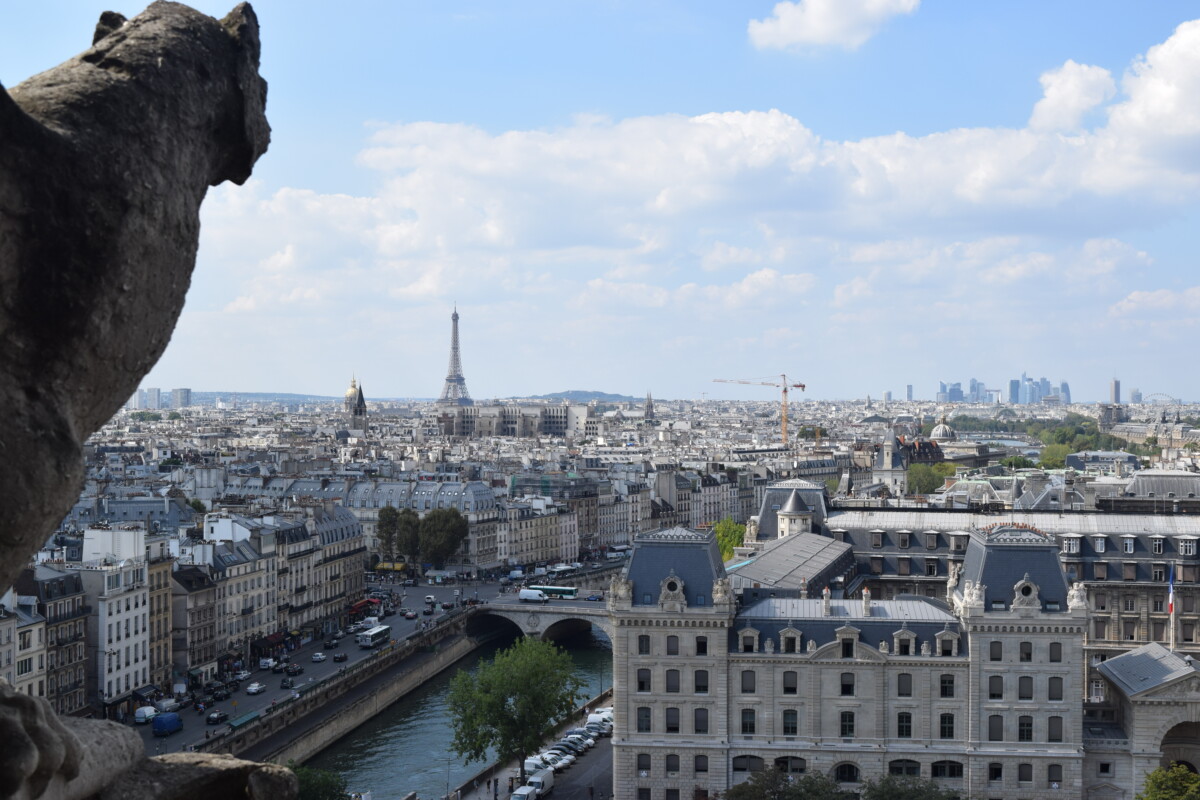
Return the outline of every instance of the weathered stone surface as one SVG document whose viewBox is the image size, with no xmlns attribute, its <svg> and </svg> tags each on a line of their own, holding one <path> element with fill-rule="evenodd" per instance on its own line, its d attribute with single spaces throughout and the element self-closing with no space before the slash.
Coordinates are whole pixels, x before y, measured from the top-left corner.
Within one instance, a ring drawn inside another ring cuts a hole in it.
<svg viewBox="0 0 1200 800">
<path fill-rule="evenodd" d="M 295 797 L 299 791 L 296 777 L 289 769 L 276 765 L 244 761 L 231 756 L 199 753 L 179 753 L 147 759 L 112 784 L 100 794 L 100 800 L 128 800 L 132 797 L 151 797 L 160 800 L 214 800 L 218 798 L 246 798 L 250 800 L 284 800 Z"/>
<path fill-rule="evenodd" d="M 7 91 L 0 87 L 0 342 L 0 480 L 5 500 L 0 505 L 0 587 L 6 587 L 67 512 L 82 483 L 81 443 L 121 406 L 165 349 L 184 301 L 197 251 L 200 204 L 209 185 L 245 181 L 270 140 L 265 111 L 266 84 L 258 74 L 260 48 L 256 16 L 248 4 L 241 4 L 221 22 L 179 4 L 158 1 L 126 24 L 115 14 L 103 16 L 94 45 L 84 53 Z"/>
</svg>

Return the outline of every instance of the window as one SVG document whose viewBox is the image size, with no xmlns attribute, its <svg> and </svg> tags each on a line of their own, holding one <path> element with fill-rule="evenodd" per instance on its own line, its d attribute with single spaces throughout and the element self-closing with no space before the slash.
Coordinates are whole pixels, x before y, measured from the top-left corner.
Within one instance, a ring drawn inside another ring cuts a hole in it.
<svg viewBox="0 0 1200 800">
<path fill-rule="evenodd" d="M 1061 716 L 1051 716 L 1048 720 L 1048 731 L 1047 740 L 1050 742 L 1063 742 L 1063 720 Z"/>
<path fill-rule="evenodd" d="M 899 533 L 899 548 L 906 549 L 910 547 L 910 533 Z"/>
<path fill-rule="evenodd" d="M 988 764 L 988 780 L 991 782 L 998 782 L 1003 780 L 1003 765 L 999 762 L 993 762 Z"/>
<path fill-rule="evenodd" d="M 1135 542 L 1134 538 L 1124 538 L 1123 541 L 1123 551 L 1128 554 L 1134 553 Z"/>
<path fill-rule="evenodd" d="M 908 712 L 901 712 L 897 715 L 896 738 L 912 738 L 912 714 Z"/>
<path fill-rule="evenodd" d="M 673 734 L 678 734 L 680 731 L 680 713 L 678 708 L 672 707 L 665 708 L 665 725 L 666 733 Z"/>
<path fill-rule="evenodd" d="M 1153 537 L 1151 541 L 1151 549 L 1153 554 L 1162 554 L 1164 550 L 1164 540 L 1159 537 Z"/>
<path fill-rule="evenodd" d="M 652 691 L 651 672 L 649 669 L 642 668 L 637 670 L 637 692 L 648 692 Z"/>
<path fill-rule="evenodd" d="M 637 790 L 637 800 L 652 800 L 651 789 L 644 787 L 639 787 Z"/>
<path fill-rule="evenodd" d="M 673 655 L 679 655 L 679 638 L 675 635 L 671 635 L 667 637 L 666 644 L 666 654 L 670 656 Z"/>
<path fill-rule="evenodd" d="M 931 774 L 933 778 L 956 778 L 961 779 L 963 776 L 963 766 L 961 762 L 944 760 L 935 762 L 931 766 Z"/>
<path fill-rule="evenodd" d="M 929 550 L 933 550 L 937 548 L 938 544 L 937 537 L 937 533 L 930 533 L 926 535 L 926 548 Z"/>
<path fill-rule="evenodd" d="M 707 734 L 709 730 L 709 713 L 707 709 L 703 708 L 696 708 L 694 711 L 694 733 L 699 734 Z"/>
<path fill-rule="evenodd" d="M 783 694 L 797 694 L 798 686 L 797 673 L 794 671 L 785 671 L 783 674 Z"/>
<path fill-rule="evenodd" d="M 668 669 L 665 675 L 665 691 L 668 693 L 676 693 L 680 692 L 680 670 Z"/>
<path fill-rule="evenodd" d="M 636 758 L 637 770 L 640 772 L 648 773 L 651 769 L 651 756 L 647 753 L 639 753 Z"/>
<path fill-rule="evenodd" d="M 1094 562 L 1093 567 L 1094 579 L 1100 581 L 1107 580 L 1108 576 L 1108 564 L 1105 562 Z"/>
<path fill-rule="evenodd" d="M 1060 677 L 1050 677 L 1048 683 L 1048 699 L 1051 701 L 1059 701 L 1063 700 L 1063 679 Z"/>
<path fill-rule="evenodd" d="M 1051 642 L 1049 646 L 1049 662 L 1056 663 L 1062 662 L 1062 644 L 1059 642 Z"/>
<path fill-rule="evenodd" d="M 678 773 L 680 770 L 680 759 L 678 755 L 674 754 L 670 754 L 666 756 L 665 763 L 665 769 L 667 773 Z"/>
<path fill-rule="evenodd" d="M 988 719 L 988 741 L 1004 741 L 1003 732 L 1003 717 L 1000 715 L 990 715 Z"/>
<path fill-rule="evenodd" d="M 756 673 L 752 670 L 743 670 L 741 674 L 741 693 L 755 693 L 756 689 Z"/>
<path fill-rule="evenodd" d="M 989 700 L 1002 700 L 1004 693 L 1003 682 L 1003 677 L 998 675 L 989 676 L 988 682 L 989 688 Z"/>
<path fill-rule="evenodd" d="M 908 557 L 901 557 L 897 559 L 898 574 L 902 576 L 906 576 L 911 574 L 911 559 Z"/>
<path fill-rule="evenodd" d="M 834 774 L 835 780 L 840 783 L 855 783 L 859 781 L 859 769 L 853 764 L 844 763 L 838 765 L 835 769 Z"/>
<path fill-rule="evenodd" d="M 799 757 L 785 757 L 775 758 L 776 770 L 782 773 L 789 774 L 802 774 L 806 772 L 806 759 Z"/>
<path fill-rule="evenodd" d="M 1058 764 L 1050 764 L 1047 768 L 1047 780 L 1049 785 L 1053 788 L 1058 788 L 1061 784 L 1063 777 L 1062 765 Z"/>
<path fill-rule="evenodd" d="M 638 635 L 638 654 L 643 655 L 648 655 L 650 652 L 650 637 L 647 635 Z"/>
<path fill-rule="evenodd" d="M 1031 783 L 1033 779 L 1032 764 L 1028 763 L 1023 763 L 1018 765 L 1018 781 L 1024 783 Z"/>
<path fill-rule="evenodd" d="M 953 674 L 942 674 L 940 677 L 940 696 L 943 698 L 953 698 L 955 695 L 955 678 Z"/>
<path fill-rule="evenodd" d="M 706 636 L 698 636 L 695 641 L 696 647 L 696 655 L 708 655 L 708 642 Z"/>
<path fill-rule="evenodd" d="M 990 648 L 989 657 L 991 661 L 1002 661 L 1003 657 L 1003 644 L 999 641 L 992 641 L 990 644 Z"/>
<path fill-rule="evenodd" d="M 840 715 L 840 735 L 844 738 L 850 738 L 854 736 L 855 724 L 855 716 L 854 712 L 848 711 L 843 711 Z"/>
<path fill-rule="evenodd" d="M 1106 538 L 1102 536 L 1093 537 L 1093 549 L 1097 554 L 1104 553 L 1106 549 Z"/>
<path fill-rule="evenodd" d="M 952 713 L 944 713 L 940 715 L 940 738 L 944 740 L 954 738 L 955 718 Z"/>
<path fill-rule="evenodd" d="M 1128 597 L 1123 598 L 1123 610 L 1127 612 L 1131 612 L 1136 610 L 1136 602 L 1135 598 L 1131 596 L 1126 596 Z"/>
<path fill-rule="evenodd" d="M 697 694 L 707 694 L 709 690 L 709 675 L 707 670 L 696 670 L 694 674 L 694 692 Z"/>
<path fill-rule="evenodd" d="M 1033 700 L 1033 678 L 1030 676 L 1021 676 L 1019 680 L 1018 700 Z"/>
<path fill-rule="evenodd" d="M 854 640 L 847 638 L 841 640 L 841 658 L 854 658 Z"/>
<path fill-rule="evenodd" d="M 733 758 L 732 768 L 734 772 L 754 772 L 761 771 L 766 764 L 762 758 L 755 756 L 737 756 Z"/>
<path fill-rule="evenodd" d="M 882 541 L 883 537 L 883 532 L 871 532 L 871 544 L 872 548 L 881 548 L 883 543 Z"/>
<path fill-rule="evenodd" d="M 1065 538 L 1063 541 L 1063 552 L 1069 554 L 1077 554 L 1079 551 L 1079 540 L 1076 538 Z"/>
<path fill-rule="evenodd" d="M 793 636 L 785 636 L 782 640 L 782 651 L 785 653 L 793 653 L 797 652 L 797 637 Z"/>
<path fill-rule="evenodd" d="M 742 636 L 742 653 L 751 653 L 755 652 L 755 647 L 754 636 L 750 635 Z"/>
<path fill-rule="evenodd" d="M 931 558 L 926 560 L 925 566 L 926 566 L 925 575 L 931 577 L 935 577 L 939 575 L 939 559 Z"/>
<path fill-rule="evenodd" d="M 1103 762 L 1099 764 L 1099 774 L 1104 775 L 1112 775 L 1112 764 L 1109 762 Z"/>
<path fill-rule="evenodd" d="M 1165 566 L 1161 565 L 1154 565 L 1152 569 L 1152 580 L 1156 582 L 1162 582 L 1166 580 L 1166 573 Z"/>
<path fill-rule="evenodd" d="M 755 714 L 754 709 L 741 709 L 741 731 L 743 735 L 754 735 L 756 727 Z"/>
<path fill-rule="evenodd" d="M 1027 663 L 1032 661 L 1032 652 L 1033 650 L 1031 642 L 1021 642 L 1019 646 L 1019 661 Z"/>
<path fill-rule="evenodd" d="M 920 765 L 917 761 L 906 759 L 900 759 L 889 762 L 888 769 L 890 775 L 911 776 L 920 776 Z"/>
<path fill-rule="evenodd" d="M 1186 556 L 1194 556 L 1196 553 L 1196 544 L 1195 540 L 1180 540 L 1178 544 L 1180 554 Z"/>
<path fill-rule="evenodd" d="M 664 800 L 680 800 L 679 788 L 667 788 L 664 792 Z"/>
<path fill-rule="evenodd" d="M 1023 715 L 1018 718 L 1018 742 L 1029 742 L 1033 741 L 1033 720 L 1032 716 Z"/>
<path fill-rule="evenodd" d="M 841 696 L 854 696 L 855 690 L 855 677 L 853 673 L 842 673 L 840 680 L 840 692 Z"/>
<path fill-rule="evenodd" d="M 708 772 L 708 757 L 704 755 L 698 755 L 694 757 L 694 772 L 697 774 L 704 774 Z"/>
<path fill-rule="evenodd" d="M 912 675 L 907 673 L 900 673 L 897 678 L 897 697 L 912 697 Z"/>
<path fill-rule="evenodd" d="M 638 707 L 636 711 L 637 727 L 637 732 L 642 733 L 646 733 L 651 732 L 651 709 L 648 707 Z"/>
<path fill-rule="evenodd" d="M 798 711 L 794 709 L 785 709 L 782 715 L 782 728 L 784 736 L 796 736 L 798 729 Z"/>
</svg>

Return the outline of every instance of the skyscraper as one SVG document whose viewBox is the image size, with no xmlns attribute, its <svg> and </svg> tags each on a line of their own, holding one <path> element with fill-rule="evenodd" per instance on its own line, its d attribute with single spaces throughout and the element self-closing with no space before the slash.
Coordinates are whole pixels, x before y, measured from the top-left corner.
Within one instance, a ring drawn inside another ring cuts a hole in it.
<svg viewBox="0 0 1200 800">
<path fill-rule="evenodd" d="M 149 409 L 156 410 L 161 408 L 161 392 L 159 388 L 147 388 L 145 391 L 145 401 L 144 408 Z"/>
<path fill-rule="evenodd" d="M 1121 387 L 1120 380 L 1114 377 L 1111 382 L 1110 387 L 1110 403 L 1116 405 L 1121 403 Z"/>
<path fill-rule="evenodd" d="M 1011 404 L 1020 404 L 1020 391 L 1021 383 L 1019 379 L 1011 379 L 1009 382 L 1009 393 L 1008 402 Z"/>
<path fill-rule="evenodd" d="M 910 403 L 913 399 L 913 386 L 909 383 L 906 387 L 906 398 Z"/>
<path fill-rule="evenodd" d="M 1060 396 L 1063 404 L 1071 404 L 1071 399 L 1070 388 L 1068 382 L 1062 379 L 1060 387 Z"/>
<path fill-rule="evenodd" d="M 450 361 L 447 375 L 442 392 L 437 404 L 444 406 L 471 406 L 473 402 L 466 387 L 461 365 L 458 326 L 459 316 L 456 307 L 452 314 L 452 335 Z"/>
<path fill-rule="evenodd" d="M 191 392 L 191 388 L 177 388 L 172 390 L 171 396 L 172 396 L 171 404 L 173 409 L 181 409 L 192 405 Z"/>
</svg>

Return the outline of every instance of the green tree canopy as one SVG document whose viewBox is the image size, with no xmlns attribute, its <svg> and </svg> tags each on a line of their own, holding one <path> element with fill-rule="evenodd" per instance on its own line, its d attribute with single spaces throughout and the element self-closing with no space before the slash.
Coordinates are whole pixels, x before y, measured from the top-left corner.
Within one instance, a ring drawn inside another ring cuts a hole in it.
<svg viewBox="0 0 1200 800">
<path fill-rule="evenodd" d="M 930 465 L 921 463 L 912 463 L 907 471 L 907 482 L 909 494 L 928 494 L 932 492 L 943 484 L 942 478 L 936 474 Z"/>
<path fill-rule="evenodd" d="M 867 780 L 861 794 L 861 800 L 953 800 L 958 797 L 957 793 L 940 787 L 934 780 L 913 776 L 886 775 L 876 780 Z"/>
<path fill-rule="evenodd" d="M 729 560 L 733 555 L 734 548 L 744 544 L 745 526 L 734 522 L 731 517 L 727 517 L 717 522 L 713 529 L 723 560 Z"/>
<path fill-rule="evenodd" d="M 345 778 L 338 773 L 309 767 L 298 766 L 293 762 L 289 762 L 288 766 L 297 777 L 299 784 L 298 800 L 345 800 L 348 794 Z"/>
<path fill-rule="evenodd" d="M 400 509 L 397 521 L 397 533 L 396 548 L 397 552 L 404 555 L 410 564 L 416 564 L 421 549 L 420 536 L 420 519 L 414 510 L 410 508 Z"/>
<path fill-rule="evenodd" d="M 525 784 L 524 760 L 530 753 L 536 753 L 557 725 L 574 711 L 583 682 L 574 675 L 574 666 L 569 654 L 548 642 L 524 636 L 506 650 L 500 651 L 492 661 L 482 661 L 474 673 L 459 671 L 452 680 L 448 700 L 454 736 L 451 746 L 459 756 L 473 762 L 487 758 L 489 748 L 494 748 L 501 764 L 515 758 L 522 765 L 520 783 Z"/>
<path fill-rule="evenodd" d="M 207 513 L 207 509 L 202 501 L 196 498 L 192 498 L 187 504 L 197 512 L 202 514 Z"/>
<path fill-rule="evenodd" d="M 1011 469 L 1025 469 L 1034 467 L 1035 463 L 1030 459 L 1024 456 L 1013 456 L 1008 458 L 1002 459 L 1000 463 L 1004 466 Z"/>
<path fill-rule="evenodd" d="M 753 773 L 748 780 L 730 789 L 720 796 L 720 800 L 851 800 L 855 795 L 842 789 L 834 780 L 823 774 L 813 773 L 796 776 L 791 776 L 774 769 L 765 769 Z"/>
<path fill-rule="evenodd" d="M 1143 790 L 1135 796 L 1137 800 L 1200 800 L 1200 776 L 1188 770 L 1185 766 L 1176 763 L 1169 769 L 1160 767 L 1147 775 Z"/>
<path fill-rule="evenodd" d="M 419 529 L 420 550 L 423 560 L 433 563 L 435 568 L 442 569 L 447 559 L 456 552 L 469 531 L 469 523 L 456 508 L 431 510 L 420 520 Z"/>
<path fill-rule="evenodd" d="M 395 561 L 397 550 L 399 511 L 391 505 L 387 505 L 379 510 L 377 519 L 376 532 L 381 553 L 386 561 Z"/>
<path fill-rule="evenodd" d="M 1040 466 L 1044 469 L 1061 469 L 1065 467 L 1065 457 L 1074 450 L 1069 444 L 1057 443 L 1055 444 L 1049 444 L 1044 447 L 1040 455 Z"/>
</svg>

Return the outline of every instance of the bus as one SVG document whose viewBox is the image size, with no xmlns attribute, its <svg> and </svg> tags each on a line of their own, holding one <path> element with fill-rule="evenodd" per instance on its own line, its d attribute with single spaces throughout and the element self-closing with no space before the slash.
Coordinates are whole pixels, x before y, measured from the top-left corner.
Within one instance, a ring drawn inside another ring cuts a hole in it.
<svg viewBox="0 0 1200 800">
<path fill-rule="evenodd" d="M 390 640 L 391 636 L 391 628 L 387 625 L 379 625 L 368 630 L 358 633 L 356 637 L 356 642 L 361 648 L 368 649 L 372 649 Z"/>
<path fill-rule="evenodd" d="M 548 598 L 555 599 L 576 599 L 578 593 L 578 589 L 574 587 L 552 586 L 538 585 L 526 587 L 530 589 L 543 592 Z"/>
</svg>

